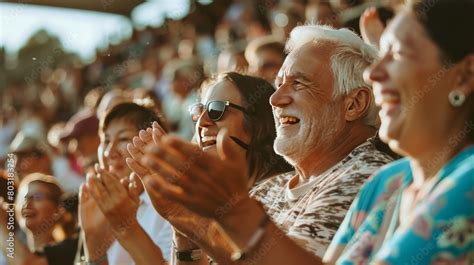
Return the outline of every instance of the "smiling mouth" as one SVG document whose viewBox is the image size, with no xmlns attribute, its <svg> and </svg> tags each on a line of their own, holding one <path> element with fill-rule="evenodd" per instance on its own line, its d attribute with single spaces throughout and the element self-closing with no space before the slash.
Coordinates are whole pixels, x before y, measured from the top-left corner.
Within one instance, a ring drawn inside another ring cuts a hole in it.
<svg viewBox="0 0 474 265">
<path fill-rule="evenodd" d="M 400 95 L 393 93 L 386 93 L 382 95 L 381 94 L 381 98 L 382 104 L 384 104 L 396 105 L 400 104 Z"/>
<path fill-rule="evenodd" d="M 217 141 L 216 143 L 217 136 L 205 136 L 201 137 L 201 142 L 202 148 L 210 147 L 211 146 L 216 145 Z"/>
<path fill-rule="evenodd" d="M 296 124 L 300 122 L 301 121 L 297 118 L 292 116 L 281 116 L 280 115 L 279 120 L 280 125 L 284 126 L 288 126 Z"/>
<path fill-rule="evenodd" d="M 31 218 L 36 216 L 36 214 L 34 212 L 30 211 L 23 211 L 22 214 L 23 217 L 26 218 Z"/>
</svg>

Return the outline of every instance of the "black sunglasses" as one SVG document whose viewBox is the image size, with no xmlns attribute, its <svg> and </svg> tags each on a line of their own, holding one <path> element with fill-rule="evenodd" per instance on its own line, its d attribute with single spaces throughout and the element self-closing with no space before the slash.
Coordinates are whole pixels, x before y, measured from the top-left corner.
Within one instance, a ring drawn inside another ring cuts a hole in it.
<svg viewBox="0 0 474 265">
<path fill-rule="evenodd" d="M 243 107 L 232 103 L 228 101 L 213 100 L 206 103 L 206 105 L 199 103 L 194 104 L 189 107 L 189 111 L 191 118 L 193 122 L 197 122 L 200 117 L 205 110 L 207 110 L 207 114 L 209 118 L 213 121 L 217 121 L 221 119 L 226 111 L 226 107 L 232 107 L 241 111 L 246 114 L 249 112 Z"/>
</svg>

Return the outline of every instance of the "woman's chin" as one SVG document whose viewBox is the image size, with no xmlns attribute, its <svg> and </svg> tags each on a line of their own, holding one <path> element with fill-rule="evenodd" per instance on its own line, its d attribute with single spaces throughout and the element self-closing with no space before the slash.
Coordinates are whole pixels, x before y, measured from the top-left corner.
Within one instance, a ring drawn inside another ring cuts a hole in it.
<svg viewBox="0 0 474 265">
<path fill-rule="evenodd" d="M 406 155 L 405 151 L 401 148 L 402 132 L 402 126 L 399 125 L 401 124 L 389 123 L 383 123 L 383 121 L 379 131 L 379 136 L 381 140 L 389 146 L 392 151 L 400 155 L 404 156 Z"/>
</svg>

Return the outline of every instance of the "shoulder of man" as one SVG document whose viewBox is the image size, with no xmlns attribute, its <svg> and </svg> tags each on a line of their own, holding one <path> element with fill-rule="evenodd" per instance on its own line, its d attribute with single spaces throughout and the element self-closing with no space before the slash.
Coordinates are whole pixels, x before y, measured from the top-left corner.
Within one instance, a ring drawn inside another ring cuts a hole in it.
<svg viewBox="0 0 474 265">
<path fill-rule="evenodd" d="M 283 192 L 289 180 L 296 174 L 294 170 L 289 172 L 283 173 L 269 178 L 258 183 L 253 187 L 251 189 L 249 193 L 251 197 L 256 198 L 254 199 L 260 200 L 260 198 L 267 197 L 271 193 L 277 194 Z"/>
</svg>

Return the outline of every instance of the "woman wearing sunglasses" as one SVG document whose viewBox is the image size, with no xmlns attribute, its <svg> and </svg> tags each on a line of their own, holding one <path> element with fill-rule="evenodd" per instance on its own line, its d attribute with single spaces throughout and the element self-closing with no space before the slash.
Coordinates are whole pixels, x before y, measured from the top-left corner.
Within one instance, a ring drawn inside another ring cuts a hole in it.
<svg viewBox="0 0 474 265">
<path fill-rule="evenodd" d="M 224 129 L 231 140 L 226 142 L 228 148 L 236 154 L 234 162 L 241 168 L 246 168 L 248 173 L 248 186 L 249 190 L 255 183 L 265 179 L 291 170 L 290 165 L 285 162 L 283 158 L 273 152 L 273 142 L 276 136 L 272 111 L 268 101 L 274 90 L 273 86 L 262 79 L 232 72 L 219 75 L 216 79 L 209 82 L 201 91 L 201 102 L 193 105 L 189 108 L 192 119 L 195 123 L 195 133 L 194 140 L 204 152 L 217 153 L 216 142 L 218 132 Z M 154 178 L 149 176 L 155 173 L 164 174 L 169 166 L 156 155 L 161 151 L 153 142 L 159 141 L 155 132 L 158 128 L 153 128 L 153 140 L 143 134 L 140 141 L 135 141 L 129 149 L 134 161 L 127 164 L 139 175 L 143 177 L 145 187 L 157 211 L 175 227 L 174 251 L 172 258 L 176 264 L 207 264 L 207 259 L 198 244 L 210 244 L 215 247 L 217 256 L 232 248 L 217 230 L 215 225 L 209 220 L 198 216 L 185 209 L 176 203 L 168 201 L 159 195 L 159 184 Z M 179 175 L 179 171 L 172 174 Z"/>
<path fill-rule="evenodd" d="M 267 82 L 259 78 L 243 75 L 233 72 L 229 72 L 219 76 L 208 86 L 201 91 L 201 102 L 193 105 L 189 109 L 192 120 L 196 123 L 195 130 L 195 138 L 200 148 L 205 151 L 216 152 L 216 139 L 218 131 L 225 128 L 233 142 L 241 147 L 241 155 L 248 170 L 250 186 L 257 182 L 280 173 L 291 170 L 289 164 L 281 157 L 276 154 L 273 149 L 273 143 L 276 136 L 274 126 L 274 120 L 271 107 L 268 103 L 269 98 L 274 91 L 273 87 Z"/>
</svg>

